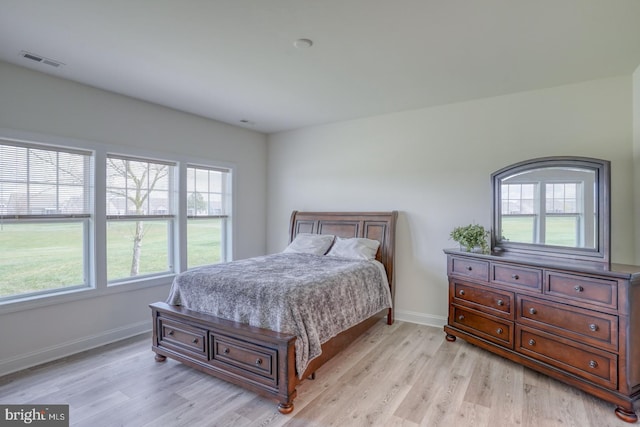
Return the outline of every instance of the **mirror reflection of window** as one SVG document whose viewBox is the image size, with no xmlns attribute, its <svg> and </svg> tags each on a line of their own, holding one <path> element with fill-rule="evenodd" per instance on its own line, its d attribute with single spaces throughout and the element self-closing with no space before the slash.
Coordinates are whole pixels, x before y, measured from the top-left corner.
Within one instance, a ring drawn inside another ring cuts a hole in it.
<svg viewBox="0 0 640 427">
<path fill-rule="evenodd" d="M 586 189 L 595 189 L 596 179 L 595 171 L 591 169 L 553 167 L 532 170 L 507 177 L 501 180 L 501 196 L 500 200 L 501 218 L 500 228 L 502 241 L 582 248 L 594 248 L 596 228 L 595 223 L 596 212 L 594 192 Z"/>
<path fill-rule="evenodd" d="M 584 204 L 583 199 L 581 195 L 583 186 L 583 182 L 569 182 L 565 183 L 546 183 L 546 226 L 547 232 L 545 238 L 545 243 L 558 246 L 579 247 L 583 247 L 584 234 L 581 229 Z"/>
<path fill-rule="evenodd" d="M 536 241 L 538 218 L 538 193 L 538 183 L 523 183 L 519 184 L 503 184 L 502 187 L 502 232 L 503 238 L 512 241 L 524 243 L 533 243 Z"/>
</svg>

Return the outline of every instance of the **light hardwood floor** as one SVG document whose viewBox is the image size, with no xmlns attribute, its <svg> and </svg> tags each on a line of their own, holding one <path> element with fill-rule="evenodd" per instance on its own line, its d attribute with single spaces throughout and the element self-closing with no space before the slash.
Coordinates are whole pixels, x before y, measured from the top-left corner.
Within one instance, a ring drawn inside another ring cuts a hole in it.
<svg viewBox="0 0 640 427">
<path fill-rule="evenodd" d="M 388 326 L 382 321 L 319 370 L 315 380 L 304 381 L 298 388 L 294 412 L 288 416 L 278 413 L 274 402 L 170 360 L 163 363 L 155 363 L 149 336 L 136 337 L 18 373 L 0 378 L 0 404 L 42 403 L 70 405 L 70 418 L 72 426 L 150 426 L 159 427 L 182 426 L 194 427 L 207 426 L 447 426 L 527 427 L 566 426 L 587 427 L 630 426 L 615 417 L 612 405 L 459 340 L 453 343 L 446 342 L 441 329 L 401 322 Z"/>
</svg>

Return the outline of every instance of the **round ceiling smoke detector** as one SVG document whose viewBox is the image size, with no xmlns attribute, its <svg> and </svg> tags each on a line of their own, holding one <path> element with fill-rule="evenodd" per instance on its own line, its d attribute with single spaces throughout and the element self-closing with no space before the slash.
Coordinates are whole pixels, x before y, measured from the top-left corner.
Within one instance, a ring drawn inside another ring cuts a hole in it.
<svg viewBox="0 0 640 427">
<path fill-rule="evenodd" d="M 294 46 L 299 49 L 305 49 L 309 48 L 313 45 L 313 41 L 309 39 L 303 38 L 294 41 Z"/>
</svg>

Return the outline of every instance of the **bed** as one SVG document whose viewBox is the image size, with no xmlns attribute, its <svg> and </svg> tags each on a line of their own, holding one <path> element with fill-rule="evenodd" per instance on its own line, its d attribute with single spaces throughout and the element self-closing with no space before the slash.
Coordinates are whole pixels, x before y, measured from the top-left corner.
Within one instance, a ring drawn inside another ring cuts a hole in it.
<svg viewBox="0 0 640 427">
<path fill-rule="evenodd" d="M 159 302 L 151 304 L 153 323 L 152 350 L 156 353 L 155 359 L 160 362 L 168 357 L 218 378 L 234 383 L 278 402 L 278 410 L 284 414 L 292 412 L 297 385 L 306 378 L 314 376 L 317 369 L 347 346 L 356 338 L 385 316 L 388 324 L 393 324 L 393 306 L 376 312 L 358 323 L 322 342 L 319 355 L 309 358 L 300 370 L 300 338 L 291 332 L 281 332 L 224 317 L 220 317 L 204 311 L 190 309 L 175 303 L 181 299 L 175 297 L 173 287 L 168 302 Z M 304 212 L 294 211 L 290 217 L 289 242 L 293 242 L 298 235 L 333 235 L 340 238 L 360 237 L 380 242 L 375 258 L 383 268 L 392 301 L 395 293 L 394 278 L 394 256 L 396 212 Z M 265 257 L 262 261 L 269 262 L 275 258 Z"/>
</svg>

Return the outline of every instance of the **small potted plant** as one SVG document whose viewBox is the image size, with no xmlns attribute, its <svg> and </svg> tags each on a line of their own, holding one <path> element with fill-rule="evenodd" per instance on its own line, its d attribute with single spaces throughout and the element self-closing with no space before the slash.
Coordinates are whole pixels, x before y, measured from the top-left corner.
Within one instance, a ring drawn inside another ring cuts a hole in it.
<svg viewBox="0 0 640 427">
<path fill-rule="evenodd" d="M 481 225 L 475 224 L 468 224 L 470 225 L 456 227 L 450 234 L 451 239 L 452 239 L 460 244 L 461 248 L 465 248 L 467 252 L 476 252 L 489 253 L 489 246 L 487 242 L 490 232 Z"/>
</svg>

